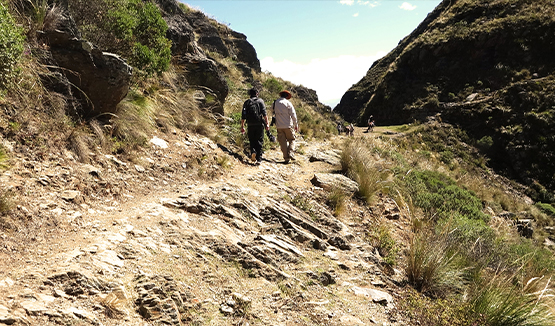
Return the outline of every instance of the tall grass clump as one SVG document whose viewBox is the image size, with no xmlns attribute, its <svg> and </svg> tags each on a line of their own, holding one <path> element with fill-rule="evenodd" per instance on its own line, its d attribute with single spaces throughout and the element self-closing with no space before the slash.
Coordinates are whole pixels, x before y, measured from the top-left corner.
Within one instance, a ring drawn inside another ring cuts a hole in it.
<svg viewBox="0 0 555 326">
<path fill-rule="evenodd" d="M 17 26 L 15 21 L 9 11 L 6 3 L 4 0 L 0 0 L 0 88 L 4 88 L 9 81 L 13 76 L 16 70 L 17 64 L 23 51 L 24 40 L 23 31 L 20 27 Z"/>
<path fill-rule="evenodd" d="M 194 91 L 182 91 L 183 86 L 178 84 L 179 77 L 179 73 L 172 67 L 169 71 L 162 74 L 163 82 L 166 87 L 152 91 L 152 95 L 148 98 L 151 103 L 152 110 L 155 117 L 156 123 L 163 131 L 167 132 L 171 128 L 176 128 L 193 132 L 206 136 L 213 139 L 217 133 L 214 119 L 212 114 L 206 109 L 200 108 L 198 103 L 193 99 Z M 160 87 L 158 85 L 151 87 L 152 88 Z"/>
<path fill-rule="evenodd" d="M 25 19 L 27 28 L 26 32 L 27 40 L 28 42 L 36 39 L 36 31 L 53 31 L 58 27 L 63 17 L 63 11 L 62 6 L 51 1 L 43 0 L 28 0 L 24 1 L 13 1 L 12 5 L 20 17 Z"/>
<path fill-rule="evenodd" d="M 379 168 L 373 164 L 375 160 L 367 143 L 360 139 L 346 141 L 343 147 L 340 160 L 342 170 L 344 174 L 358 183 L 359 187 L 357 194 L 367 202 L 370 203 L 376 193 L 385 188 L 390 174 L 389 170 Z"/>
<path fill-rule="evenodd" d="M 337 187 L 332 187 L 327 196 L 327 203 L 333 210 L 333 216 L 340 216 L 344 212 L 349 195 L 342 189 Z"/>
<path fill-rule="evenodd" d="M 470 301 L 472 311 L 477 315 L 482 317 L 484 325 L 493 326 L 545 326 L 555 324 L 555 319 L 550 312 L 550 307 L 553 303 L 548 289 L 550 281 L 542 282 L 540 278 L 536 278 L 530 279 L 525 285 L 520 287 L 514 285 L 511 278 L 501 276 L 493 278 L 479 288 Z"/>
<path fill-rule="evenodd" d="M 114 146 L 113 151 L 117 153 L 125 153 L 129 154 L 133 151 L 145 145 L 148 141 L 149 136 L 155 128 L 155 123 L 154 108 L 151 101 L 147 98 L 139 94 L 135 93 L 122 101 L 118 106 L 118 114 L 110 121 L 112 126 L 111 135 L 114 142 Z"/>
<path fill-rule="evenodd" d="M 465 285 L 465 277 L 464 273 L 466 269 L 460 264 L 458 253 L 449 243 L 444 235 L 437 236 L 432 233 L 424 231 L 420 231 L 413 238 L 409 245 L 407 256 L 407 263 L 405 271 L 408 281 L 419 291 L 437 297 L 444 297 L 461 291 Z"/>
</svg>

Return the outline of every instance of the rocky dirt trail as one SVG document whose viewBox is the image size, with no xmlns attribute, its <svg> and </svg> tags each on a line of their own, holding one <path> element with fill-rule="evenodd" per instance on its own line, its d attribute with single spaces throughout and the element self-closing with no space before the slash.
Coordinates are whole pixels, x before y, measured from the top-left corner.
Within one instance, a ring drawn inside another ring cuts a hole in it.
<svg viewBox="0 0 555 326">
<path fill-rule="evenodd" d="M 402 325 L 395 313 L 396 294 L 403 280 L 402 272 L 381 266 L 379 254 L 368 242 L 367 233 L 382 223 L 390 223 L 401 233 L 408 223 L 391 200 L 383 197 L 375 207 L 369 208 L 352 198 L 343 213 L 336 218 L 326 203 L 328 190 L 335 186 L 350 194 L 357 190 L 356 183 L 339 174 L 339 149 L 346 136 L 319 142 L 300 142 L 296 162 L 284 165 L 278 148 L 269 150 L 260 166 L 251 165 L 242 156 L 203 137 L 176 133 L 154 137 L 151 141 L 151 148 L 125 162 L 115 157 L 93 153 L 90 164 L 79 163 L 68 151 L 42 159 L 13 149 L 11 167 L 0 176 L 2 187 L 25 193 L 17 199 L 18 227 L 5 226 L 0 233 L 0 325 L 375 325 Z M 354 137 L 370 136 L 357 128 Z"/>
</svg>

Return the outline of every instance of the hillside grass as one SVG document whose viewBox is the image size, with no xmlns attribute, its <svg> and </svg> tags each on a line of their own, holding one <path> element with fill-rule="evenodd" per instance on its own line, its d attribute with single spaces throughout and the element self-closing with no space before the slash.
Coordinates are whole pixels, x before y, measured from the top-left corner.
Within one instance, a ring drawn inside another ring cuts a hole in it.
<svg viewBox="0 0 555 326">
<path fill-rule="evenodd" d="M 366 183 L 373 186 L 367 191 L 359 191 L 358 196 L 370 204 L 369 198 L 388 193 L 410 218 L 413 226 L 411 240 L 405 244 L 398 242 L 387 243 L 387 238 L 393 238 L 382 228 L 381 232 L 369 231 L 368 242 L 378 250 L 385 246 L 400 246 L 402 255 L 392 261 L 403 268 L 410 286 L 419 292 L 407 291 L 407 295 L 401 299 L 402 314 L 410 320 L 425 325 L 552 325 L 555 320 L 550 313 L 552 285 L 550 280 L 555 270 L 555 261 L 552 252 L 542 247 L 544 236 L 539 231 L 533 239 L 522 238 L 517 232 L 512 220 L 496 215 L 505 212 L 533 215 L 539 225 L 551 219 L 552 207 L 544 204 L 530 205 L 518 196 L 506 192 L 506 184 L 494 178 L 477 149 L 464 141 L 470 139 L 451 126 L 430 124 L 413 127 L 405 134 L 391 138 L 383 136 L 349 139 L 344 144 L 341 160 L 343 173 L 357 181 L 363 190 Z M 384 263 L 391 264 L 391 258 L 383 251 Z M 386 176 L 378 172 L 387 170 L 390 174 Z M 378 242 L 380 235 L 384 240 Z"/>
</svg>

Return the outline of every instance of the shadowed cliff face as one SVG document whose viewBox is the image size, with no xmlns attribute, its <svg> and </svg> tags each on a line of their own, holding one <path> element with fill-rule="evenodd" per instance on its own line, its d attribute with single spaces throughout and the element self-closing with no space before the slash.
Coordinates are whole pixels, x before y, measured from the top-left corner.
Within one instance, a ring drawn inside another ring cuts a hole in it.
<svg viewBox="0 0 555 326">
<path fill-rule="evenodd" d="M 555 109 L 553 96 L 555 64 L 551 57 L 555 49 L 555 24 L 553 20 L 555 5 L 552 1 L 506 1 L 445 0 L 424 20 L 416 30 L 400 42 L 399 46 L 371 67 L 364 78 L 347 91 L 334 111 L 348 120 L 363 124 L 371 113 L 380 125 L 409 123 L 415 120 L 422 121 L 439 114 L 442 120 L 464 128 L 476 141 L 490 136 L 494 142 L 488 151 L 492 165 L 528 183 L 537 182 L 554 190 L 555 155 L 553 130 Z"/>
</svg>

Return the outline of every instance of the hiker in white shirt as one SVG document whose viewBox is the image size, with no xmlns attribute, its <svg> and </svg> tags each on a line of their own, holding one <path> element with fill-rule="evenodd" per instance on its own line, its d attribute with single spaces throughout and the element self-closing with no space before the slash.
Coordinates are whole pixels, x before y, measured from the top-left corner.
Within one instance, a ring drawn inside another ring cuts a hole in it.
<svg viewBox="0 0 555 326">
<path fill-rule="evenodd" d="M 287 165 L 291 160 L 295 160 L 295 158 L 292 154 L 295 148 L 295 134 L 298 130 L 298 123 L 295 108 L 289 100 L 292 96 L 289 91 L 285 90 L 279 93 L 280 98 L 274 101 L 273 108 L 276 120 L 277 136 L 280 147 L 283 154 L 284 161 Z"/>
</svg>

